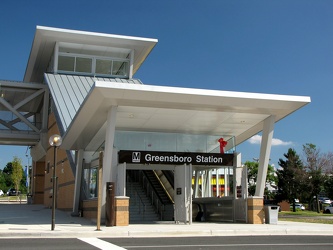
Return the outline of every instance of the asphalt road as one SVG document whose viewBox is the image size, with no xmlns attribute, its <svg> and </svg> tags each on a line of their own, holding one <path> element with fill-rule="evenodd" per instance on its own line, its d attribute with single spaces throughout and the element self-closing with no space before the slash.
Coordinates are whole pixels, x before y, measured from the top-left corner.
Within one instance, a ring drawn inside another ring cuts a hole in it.
<svg viewBox="0 0 333 250">
<path fill-rule="evenodd" d="M 193 250 L 206 249 L 210 250 L 217 249 L 236 249 L 255 250 L 265 249 L 302 250 L 313 249 L 320 250 L 333 249 L 333 236 L 233 236 L 231 237 L 196 237 L 156 238 L 83 238 L 79 239 L 71 238 L 64 238 L 52 239 L 48 238 L 38 239 L 0 239 L 0 249 L 23 249 L 28 250 L 55 249 L 68 250 L 109 249 L 113 250 L 118 249 L 129 249 L 133 250 L 138 249 L 161 249 L 165 250 L 178 249 L 189 249 Z"/>
</svg>

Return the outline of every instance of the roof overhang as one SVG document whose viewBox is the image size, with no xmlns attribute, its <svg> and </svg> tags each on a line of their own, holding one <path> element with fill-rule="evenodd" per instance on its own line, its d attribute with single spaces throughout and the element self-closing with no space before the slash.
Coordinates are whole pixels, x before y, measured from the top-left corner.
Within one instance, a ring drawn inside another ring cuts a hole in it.
<svg viewBox="0 0 333 250">
<path fill-rule="evenodd" d="M 229 135 L 235 137 L 237 145 L 263 130 L 263 121 L 270 116 L 274 115 L 277 122 L 310 102 L 310 97 L 304 96 L 293 96 L 224 91 L 184 88 L 144 85 L 136 85 L 96 81 L 93 87 L 64 135 L 62 147 L 68 149 L 84 149 L 89 150 L 89 145 L 94 137 L 98 134 L 105 136 L 105 131 L 101 131 L 106 122 L 108 112 L 112 106 L 117 106 L 116 130 L 141 131 L 217 135 Z"/>
<path fill-rule="evenodd" d="M 25 82 L 43 82 L 43 75 L 46 71 L 52 56 L 56 42 L 70 43 L 94 46 L 112 47 L 122 49 L 134 50 L 134 60 L 133 75 L 137 71 L 146 58 L 157 43 L 157 39 L 127 36 L 91 32 L 72 30 L 47 27 L 37 26 L 25 74 L 24 79 Z"/>
</svg>

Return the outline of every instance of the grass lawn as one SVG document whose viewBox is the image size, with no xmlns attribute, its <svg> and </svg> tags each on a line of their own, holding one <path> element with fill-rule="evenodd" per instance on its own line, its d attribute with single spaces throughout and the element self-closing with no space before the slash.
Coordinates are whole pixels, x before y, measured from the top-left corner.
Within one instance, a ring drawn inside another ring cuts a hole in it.
<svg viewBox="0 0 333 250">
<path fill-rule="evenodd" d="M 0 197 L 0 201 L 19 201 L 19 200 L 21 196 L 21 200 L 26 200 L 26 195 L 22 194 L 23 195 L 15 196 L 2 196 Z"/>
<path fill-rule="evenodd" d="M 282 211 L 284 212 L 279 212 L 279 220 L 282 221 L 292 221 L 299 222 L 316 223 L 329 224 L 333 224 L 333 214 L 327 214 L 319 213 L 311 211 L 300 211 L 292 212 L 286 211 L 288 212 Z"/>
</svg>

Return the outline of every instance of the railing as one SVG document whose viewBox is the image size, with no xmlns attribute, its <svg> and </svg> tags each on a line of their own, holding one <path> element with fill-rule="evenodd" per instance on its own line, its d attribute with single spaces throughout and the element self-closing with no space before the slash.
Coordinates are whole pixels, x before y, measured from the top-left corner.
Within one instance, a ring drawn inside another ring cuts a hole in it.
<svg viewBox="0 0 333 250">
<path fill-rule="evenodd" d="M 144 189 L 147 195 L 151 200 L 151 202 L 157 213 L 160 217 L 160 221 L 164 219 L 164 215 L 165 207 L 159 196 L 157 192 L 153 187 L 148 178 L 144 175 L 142 171 L 140 171 L 140 182 Z"/>
<path fill-rule="evenodd" d="M 139 213 L 140 215 L 142 211 L 142 214 L 141 219 L 144 220 L 146 208 L 146 206 L 142 199 L 137 191 L 135 191 L 135 195 L 134 196 L 135 200 L 135 204 L 136 206 L 138 199 L 139 201 Z"/>
<path fill-rule="evenodd" d="M 146 206 L 138 192 L 135 190 L 134 190 L 132 182 L 133 182 L 133 180 L 131 176 L 128 176 L 130 185 L 129 184 L 128 193 L 131 198 L 131 200 L 134 200 L 134 204 L 135 206 L 138 202 L 139 212 L 139 214 L 142 214 L 141 219 L 144 220 L 146 208 Z"/>
</svg>

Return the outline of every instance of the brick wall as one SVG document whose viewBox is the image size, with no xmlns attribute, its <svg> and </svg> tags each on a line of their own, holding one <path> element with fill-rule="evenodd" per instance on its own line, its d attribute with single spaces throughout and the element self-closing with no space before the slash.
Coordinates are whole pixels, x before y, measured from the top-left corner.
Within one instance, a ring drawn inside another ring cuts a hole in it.
<svg viewBox="0 0 333 250">
<path fill-rule="evenodd" d="M 45 172 L 44 165 L 45 167 L 45 162 L 33 162 L 33 168 L 32 188 L 32 195 L 33 204 L 44 204 L 44 184 Z"/>
<path fill-rule="evenodd" d="M 87 219 L 97 219 L 97 205 L 98 200 L 96 199 L 92 199 L 90 200 L 84 200 L 82 203 L 82 216 Z"/>
<path fill-rule="evenodd" d="M 70 166 L 67 156 L 66 151 L 61 149 L 62 148 L 57 148 L 56 157 L 56 166 L 57 186 L 57 196 L 56 205 L 58 209 L 70 211 L 73 209 L 73 203 L 75 180 L 74 175 Z M 47 149 L 44 167 L 45 174 L 44 189 L 44 205 L 50 207 L 51 207 L 52 203 L 52 190 L 53 186 L 52 182 L 54 162 L 54 148 L 50 146 Z M 54 115 L 50 113 L 48 123 L 48 138 L 55 134 L 60 134 Z"/>
<path fill-rule="evenodd" d="M 265 215 L 264 212 L 264 203 L 263 198 L 259 198 L 251 197 L 247 199 L 248 213 L 248 223 L 251 224 L 263 224 L 264 222 Z"/>
<path fill-rule="evenodd" d="M 115 197 L 115 225 L 118 226 L 128 226 L 129 224 L 129 197 Z"/>
</svg>

